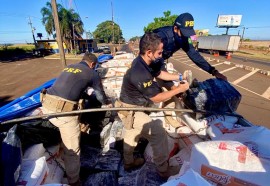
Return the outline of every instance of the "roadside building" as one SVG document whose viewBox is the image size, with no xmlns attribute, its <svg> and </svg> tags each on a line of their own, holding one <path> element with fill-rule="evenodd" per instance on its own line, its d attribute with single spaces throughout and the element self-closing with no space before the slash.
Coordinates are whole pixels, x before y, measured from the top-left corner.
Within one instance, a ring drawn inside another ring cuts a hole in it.
<svg viewBox="0 0 270 186">
<path fill-rule="evenodd" d="M 94 39 L 80 39 L 80 37 L 77 41 L 78 46 L 80 51 L 83 52 L 87 51 L 87 50 L 91 52 L 93 52 L 96 48 L 97 50 L 97 41 Z"/>
<path fill-rule="evenodd" d="M 45 50 L 51 53 L 59 53 L 59 49 L 58 44 L 56 40 L 37 40 L 37 49 L 40 50 Z M 83 52 L 87 51 L 85 50 L 91 51 L 95 50 L 97 47 L 97 41 L 94 39 L 82 39 L 78 38 L 80 39 L 76 40 L 76 46 L 77 46 L 79 51 Z M 63 44 L 65 54 L 66 53 L 68 52 L 68 49 L 64 42 Z"/>
</svg>

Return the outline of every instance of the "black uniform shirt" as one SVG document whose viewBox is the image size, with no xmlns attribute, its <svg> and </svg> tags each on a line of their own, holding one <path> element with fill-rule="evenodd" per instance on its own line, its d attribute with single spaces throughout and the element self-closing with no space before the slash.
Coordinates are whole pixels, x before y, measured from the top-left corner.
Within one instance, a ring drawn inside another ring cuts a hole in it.
<svg viewBox="0 0 270 186">
<path fill-rule="evenodd" d="M 173 30 L 173 26 L 164 26 L 166 27 L 162 27 L 155 30 L 153 31 L 156 33 L 161 37 L 164 45 L 163 48 L 163 59 L 167 59 L 172 56 L 175 52 L 181 48 L 185 51 L 189 58 L 199 67 L 209 73 L 213 73 L 212 72 L 215 68 L 210 65 L 200 54 L 199 52 L 195 50 L 192 43 L 191 38 L 187 37 L 180 37 L 176 35 Z"/>
<path fill-rule="evenodd" d="M 47 93 L 51 95 L 55 95 L 71 101 L 78 101 L 87 87 L 92 87 L 94 90 L 97 98 L 102 104 L 106 104 L 107 100 L 106 96 L 103 89 L 100 78 L 95 70 L 90 68 L 87 64 L 86 62 L 81 62 L 76 64 L 72 64 L 66 67 L 57 79 L 53 85 L 53 86 L 48 89 L 47 88 Z"/>
<path fill-rule="evenodd" d="M 130 69 L 127 71 L 123 79 L 123 83 L 121 88 L 120 99 L 122 102 L 135 105 L 144 106 L 148 106 L 153 103 L 150 99 L 163 91 L 161 89 L 155 81 L 153 81 L 154 77 L 156 77 L 160 74 L 160 70 L 156 71 L 149 67 L 145 62 L 141 56 L 137 56 L 139 57 L 135 58 Z"/>
</svg>

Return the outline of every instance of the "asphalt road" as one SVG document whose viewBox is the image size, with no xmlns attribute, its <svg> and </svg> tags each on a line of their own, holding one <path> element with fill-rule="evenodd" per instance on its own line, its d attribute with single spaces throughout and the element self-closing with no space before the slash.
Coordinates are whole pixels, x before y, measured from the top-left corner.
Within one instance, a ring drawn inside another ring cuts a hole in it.
<svg viewBox="0 0 270 186">
<path fill-rule="evenodd" d="M 249 71 L 234 65 L 237 63 L 237 59 L 231 59 L 231 64 L 226 63 L 229 60 L 220 58 L 217 62 L 213 56 L 210 56 L 203 54 L 208 60 L 208 62 L 225 75 L 227 76 L 228 80 L 242 95 L 242 99 L 237 111 L 241 115 L 248 120 L 254 124 L 259 125 L 265 126 L 270 128 L 270 77 L 259 73 L 255 70 Z M 193 63 L 183 51 L 178 51 L 168 60 L 174 64 L 174 68 L 180 72 L 182 72 L 187 69 L 192 70 L 194 78 L 197 78 L 200 82 L 209 78 L 213 78 L 214 77 L 202 70 Z M 258 63 L 254 63 L 250 62 L 254 68 L 258 68 Z"/>
<path fill-rule="evenodd" d="M 61 63 L 59 59 L 52 59 L 52 60 L 41 58 L 22 58 L 18 61 L 9 60 L 11 61 L 0 62 L 0 107 L 13 100 L 23 95 L 29 91 L 41 85 L 47 81 L 57 77 L 60 73 L 62 71 L 62 67 Z M 79 62 L 79 60 L 67 60 L 67 64 Z"/>
<path fill-rule="evenodd" d="M 234 55 L 232 55 L 232 58 L 230 60 L 226 59 L 226 56 L 223 56 L 215 57 L 212 55 L 205 53 L 201 53 L 203 56 L 212 58 L 221 60 L 222 61 L 233 61 L 235 63 L 244 65 L 252 67 L 254 67 L 265 70 L 270 71 L 270 61 L 260 59 L 256 59 L 250 58 Z"/>
</svg>

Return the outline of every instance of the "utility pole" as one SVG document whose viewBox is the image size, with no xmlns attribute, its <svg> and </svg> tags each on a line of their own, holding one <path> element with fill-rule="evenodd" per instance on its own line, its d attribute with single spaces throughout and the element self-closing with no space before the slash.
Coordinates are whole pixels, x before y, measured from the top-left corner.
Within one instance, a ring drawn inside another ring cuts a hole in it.
<svg viewBox="0 0 270 186">
<path fill-rule="evenodd" d="M 89 52 L 88 44 L 88 40 L 89 38 L 90 40 L 89 35 L 87 31 L 85 31 L 86 35 L 86 44 L 87 48 L 86 46 L 86 51 Z M 88 16 L 84 17 L 87 19 L 88 19 Z"/>
<path fill-rule="evenodd" d="M 228 33 L 229 27 L 226 27 L 226 35 L 228 35 Z"/>
<path fill-rule="evenodd" d="M 118 26 L 119 30 L 118 28 L 119 33 L 119 37 L 118 42 L 119 46 L 118 51 L 120 48 L 120 42 L 121 38 L 120 31 L 120 26 L 118 21 Z"/>
<path fill-rule="evenodd" d="M 57 9 L 56 0 L 51 0 L 51 5 L 53 10 L 54 26 L 55 24 L 56 33 L 56 37 L 59 49 L 60 57 L 61 62 L 64 69 L 66 66 L 66 62 L 64 50 L 63 45 L 62 36 L 60 30 L 58 14 Z"/>
<path fill-rule="evenodd" d="M 246 27 L 243 27 L 242 37 L 242 41 L 244 38 L 244 34 Z"/>
<path fill-rule="evenodd" d="M 89 52 L 88 45 L 88 40 L 89 36 L 88 38 L 88 32 L 86 30 L 86 52 Z"/>
<path fill-rule="evenodd" d="M 28 24 L 30 25 L 33 38 L 34 42 L 35 48 L 37 48 L 37 44 L 35 38 L 34 32 L 35 28 L 32 27 L 32 24 L 30 16 L 29 19 L 29 23 Z"/>
<path fill-rule="evenodd" d="M 114 21 L 113 8 L 113 4 L 111 0 L 112 15 L 112 23 L 113 31 L 112 29 L 113 33 L 112 39 L 113 49 L 113 53 L 115 53 L 114 40 Z"/>
<path fill-rule="evenodd" d="M 74 24 L 75 23 L 72 23 L 73 29 L 73 42 L 74 46 L 75 56 L 77 55 L 77 51 L 75 37 Z"/>
<path fill-rule="evenodd" d="M 244 34 L 246 27 L 243 27 L 242 37 L 240 38 L 242 38 L 240 43 L 240 47 L 241 46 L 244 39 Z"/>
</svg>

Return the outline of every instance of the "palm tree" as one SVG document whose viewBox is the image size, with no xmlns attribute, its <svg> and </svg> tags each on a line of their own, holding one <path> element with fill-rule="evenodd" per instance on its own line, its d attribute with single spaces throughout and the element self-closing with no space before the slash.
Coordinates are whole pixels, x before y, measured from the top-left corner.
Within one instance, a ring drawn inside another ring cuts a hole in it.
<svg viewBox="0 0 270 186">
<path fill-rule="evenodd" d="M 71 9 L 68 10 L 64 8 L 59 4 L 57 4 L 57 7 L 59 19 L 60 28 L 63 39 L 64 42 L 69 49 L 74 49 L 74 45 L 72 48 L 72 39 L 76 37 L 80 38 L 84 31 L 83 27 L 83 23 L 81 20 L 80 16 Z M 54 22 L 53 20 L 52 7 L 50 2 L 46 2 L 46 7 L 41 8 L 41 13 L 43 17 L 42 20 L 43 25 L 45 25 L 46 32 L 50 35 L 52 35 L 55 31 Z"/>
</svg>

